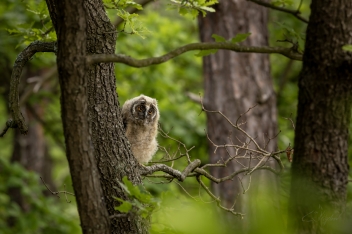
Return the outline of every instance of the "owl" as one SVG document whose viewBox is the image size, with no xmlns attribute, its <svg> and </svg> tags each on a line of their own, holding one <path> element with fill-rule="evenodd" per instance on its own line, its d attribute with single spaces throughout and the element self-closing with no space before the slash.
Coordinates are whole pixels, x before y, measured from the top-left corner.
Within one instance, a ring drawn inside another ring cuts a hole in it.
<svg viewBox="0 0 352 234">
<path fill-rule="evenodd" d="M 139 96 L 126 101 L 122 108 L 123 123 L 125 128 L 125 134 L 129 141 L 131 145 L 131 149 L 134 155 L 139 163 L 146 163 L 150 161 L 152 157 L 157 151 L 157 141 L 156 139 L 158 131 L 158 121 L 160 116 L 158 108 L 156 99 L 151 98 L 142 94 Z"/>
</svg>

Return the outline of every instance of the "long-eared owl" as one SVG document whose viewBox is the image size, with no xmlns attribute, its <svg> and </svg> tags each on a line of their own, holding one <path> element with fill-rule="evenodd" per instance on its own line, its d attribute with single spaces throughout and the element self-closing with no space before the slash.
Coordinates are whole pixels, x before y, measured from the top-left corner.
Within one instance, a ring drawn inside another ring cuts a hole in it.
<svg viewBox="0 0 352 234">
<path fill-rule="evenodd" d="M 131 145 L 131 149 L 134 155 L 139 163 L 145 163 L 149 162 L 154 154 L 156 153 L 158 146 L 156 138 L 158 131 L 158 121 L 160 116 L 158 108 L 156 99 L 151 98 L 142 94 L 139 96 L 126 101 L 122 107 L 122 111 L 123 121 L 125 129 L 125 134 L 129 141 Z"/>
</svg>

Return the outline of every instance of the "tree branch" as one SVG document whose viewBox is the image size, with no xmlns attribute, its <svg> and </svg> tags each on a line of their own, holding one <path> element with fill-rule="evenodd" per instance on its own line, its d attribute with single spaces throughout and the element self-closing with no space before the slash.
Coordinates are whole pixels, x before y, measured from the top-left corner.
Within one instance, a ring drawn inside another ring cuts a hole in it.
<svg viewBox="0 0 352 234">
<path fill-rule="evenodd" d="M 198 182 L 201 186 L 208 194 L 211 197 L 216 201 L 218 207 L 237 216 L 241 216 L 239 217 L 243 218 L 244 214 L 237 212 L 235 212 L 233 208 L 227 208 L 221 205 L 221 201 L 220 198 L 215 196 L 210 190 L 202 181 L 200 177 L 201 176 L 198 176 L 196 177 Z"/>
<path fill-rule="evenodd" d="M 165 54 L 163 56 L 144 59 L 136 59 L 126 55 L 122 54 L 99 54 L 91 55 L 86 58 L 88 64 L 101 63 L 113 62 L 118 63 L 122 63 L 134 67 L 145 67 L 149 66 L 163 63 L 186 52 L 196 50 L 205 50 L 222 49 L 229 50 L 237 52 L 246 53 L 260 53 L 269 54 L 274 53 L 283 55 L 291 59 L 302 61 L 302 55 L 294 51 L 289 48 L 262 46 L 264 47 L 246 46 L 242 46 L 229 42 L 211 42 L 209 43 L 193 43 L 180 47 Z"/>
<path fill-rule="evenodd" d="M 269 3 L 257 0 L 246 0 L 255 3 L 262 6 L 276 10 L 287 13 L 291 14 L 297 18 L 298 19 L 305 23 L 306 23 L 310 22 L 305 18 L 300 15 L 300 8 L 299 6 L 298 10 L 292 10 L 277 6 L 274 5 Z M 300 4 L 301 5 L 302 1 Z"/>
<path fill-rule="evenodd" d="M 13 122 L 12 126 L 18 127 L 22 134 L 26 134 L 28 132 L 28 128 L 25 123 L 24 117 L 20 111 L 19 98 L 19 87 L 20 79 L 23 68 L 28 61 L 33 57 L 35 53 L 40 52 L 56 52 L 56 42 L 46 42 L 36 41 L 32 43 L 19 54 L 14 64 L 10 84 L 10 90 L 9 101 L 10 109 L 13 118 Z"/>
<path fill-rule="evenodd" d="M 183 182 L 188 175 L 196 168 L 201 164 L 201 161 L 198 159 L 196 159 L 187 166 L 181 174 L 181 172 L 170 167 L 166 165 L 162 164 L 156 164 L 149 166 L 145 167 L 141 167 L 141 175 L 142 175 L 146 176 L 158 171 L 162 171 L 172 176 L 171 178 L 175 178 L 182 182 Z"/>
</svg>

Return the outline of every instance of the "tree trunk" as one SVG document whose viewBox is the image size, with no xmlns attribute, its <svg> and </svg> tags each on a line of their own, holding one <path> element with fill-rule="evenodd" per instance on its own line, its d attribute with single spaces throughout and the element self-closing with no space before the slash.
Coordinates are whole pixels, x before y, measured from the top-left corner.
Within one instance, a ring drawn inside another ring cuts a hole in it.
<svg viewBox="0 0 352 234">
<path fill-rule="evenodd" d="M 352 44 L 352 4 L 351 0 L 330 1 L 313 0 L 311 6 L 311 14 L 307 30 L 305 50 L 302 69 L 299 81 L 299 97 L 295 139 L 295 153 L 292 166 L 292 182 L 290 202 L 290 206 L 293 216 L 291 220 L 291 227 L 298 233 L 333 233 L 328 230 L 325 217 L 331 217 L 331 221 L 339 218 L 345 207 L 347 182 L 349 169 L 347 152 L 351 112 L 352 94 L 352 59 L 351 52 L 342 51 L 342 45 Z"/>
<path fill-rule="evenodd" d="M 270 73 L 269 56 L 261 54 L 241 54 L 234 52 L 221 50 L 214 54 L 203 58 L 204 84 L 205 89 L 204 100 L 205 108 L 209 110 L 218 110 L 225 114 L 234 123 L 238 117 L 256 104 L 256 107 L 243 117 L 241 122 L 248 121 L 243 127 L 252 137 L 256 137 L 260 145 L 264 146 L 263 138 L 273 137 L 276 133 L 276 98 L 273 88 Z M 242 44 L 259 46 L 268 44 L 267 17 L 267 9 L 241 0 L 243 1 L 221 1 L 216 7 L 216 13 L 208 13 L 206 17 L 199 17 L 200 38 L 204 42 L 213 42 L 212 34 L 217 34 L 229 40 L 239 33 L 251 33 L 250 37 Z M 207 130 L 211 140 L 220 145 L 232 142 L 238 144 L 247 140 L 245 136 L 232 128 L 230 124 L 221 116 L 213 113 L 207 113 Z M 213 191 L 221 198 L 227 207 L 232 206 L 238 194 L 242 194 L 243 189 L 237 177 L 234 181 L 229 181 L 219 184 L 212 183 Z M 217 177 L 222 177 L 244 167 L 234 160 L 230 165 L 225 168 L 211 167 L 211 174 Z M 215 147 L 210 143 L 208 148 L 211 164 L 221 160 L 229 157 L 225 149 L 219 149 L 214 153 Z M 255 172 L 256 179 L 252 178 L 251 190 L 255 188 L 270 176 L 270 180 L 275 179 L 267 172 Z M 238 198 L 235 209 L 248 214 L 249 201 L 245 195 Z M 272 140 L 267 149 L 272 152 L 276 147 L 276 141 Z M 248 185 L 247 176 L 243 181 L 245 189 Z M 248 161 L 242 160 L 243 165 L 248 165 Z M 231 156 L 235 151 L 230 149 Z"/>
<path fill-rule="evenodd" d="M 116 89 L 113 63 L 103 63 L 86 67 L 84 56 L 88 54 L 108 53 L 114 53 L 116 40 L 114 29 L 106 15 L 101 0 L 75 1 L 46 0 L 54 26 L 58 36 L 58 52 L 57 59 L 61 91 L 61 104 L 67 153 L 74 188 L 82 227 L 84 233 L 147 233 L 149 227 L 148 222 L 137 215 L 130 214 L 126 217 L 109 218 L 118 212 L 113 209 L 119 204 L 112 198 L 115 196 L 126 200 L 127 196 L 118 183 L 126 174 L 133 183 L 141 183 L 137 163 L 131 152 L 124 133 Z"/>
</svg>

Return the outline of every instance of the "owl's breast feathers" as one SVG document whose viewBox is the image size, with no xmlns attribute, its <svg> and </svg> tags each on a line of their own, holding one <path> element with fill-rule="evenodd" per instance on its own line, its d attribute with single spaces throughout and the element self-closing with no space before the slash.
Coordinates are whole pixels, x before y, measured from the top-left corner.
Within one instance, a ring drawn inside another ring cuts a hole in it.
<svg viewBox="0 0 352 234">
<path fill-rule="evenodd" d="M 139 96 L 125 102 L 122 109 L 123 121 L 124 126 L 125 130 L 125 134 L 129 141 L 131 145 L 131 149 L 133 154 L 140 163 L 146 163 L 151 160 L 152 156 L 156 153 L 158 145 L 157 144 L 156 137 L 158 132 L 158 128 L 159 112 L 157 105 L 157 101 L 155 99 L 148 97 L 144 95 Z M 140 117 L 143 115 L 143 118 Z"/>
</svg>

